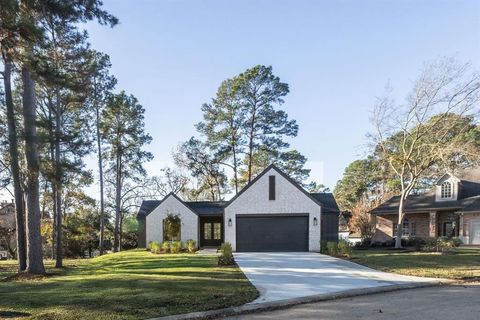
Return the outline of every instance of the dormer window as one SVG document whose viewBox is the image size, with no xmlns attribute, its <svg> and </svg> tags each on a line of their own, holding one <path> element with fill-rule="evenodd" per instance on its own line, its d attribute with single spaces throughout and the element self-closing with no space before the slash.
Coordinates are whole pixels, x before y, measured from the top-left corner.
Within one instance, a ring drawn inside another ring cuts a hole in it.
<svg viewBox="0 0 480 320">
<path fill-rule="evenodd" d="M 452 196 L 452 186 L 450 182 L 446 181 L 442 183 L 441 188 L 441 198 L 445 199 L 446 198 L 451 198 Z"/>
</svg>

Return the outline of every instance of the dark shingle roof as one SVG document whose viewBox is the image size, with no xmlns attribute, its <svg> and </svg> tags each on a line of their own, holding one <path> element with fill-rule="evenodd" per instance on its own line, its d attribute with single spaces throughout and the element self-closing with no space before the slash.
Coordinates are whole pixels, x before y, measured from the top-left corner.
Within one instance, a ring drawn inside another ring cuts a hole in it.
<svg viewBox="0 0 480 320">
<path fill-rule="evenodd" d="M 427 194 L 415 195 L 410 195 L 407 199 L 405 203 L 405 212 L 414 212 L 427 211 L 437 209 L 458 209 L 462 207 L 459 201 L 435 201 L 435 194 L 431 193 L 425 193 Z M 370 212 L 372 213 L 382 213 L 397 212 L 399 204 L 400 196 L 394 196 L 388 200 L 377 207 Z"/>
<path fill-rule="evenodd" d="M 430 192 L 419 195 L 409 195 L 405 204 L 405 212 L 425 212 L 431 210 L 450 210 L 473 211 L 480 211 L 480 168 L 471 168 L 457 171 L 452 175 L 460 180 L 459 187 L 458 200 L 448 201 L 436 201 L 435 196 L 434 189 Z M 371 211 L 371 213 L 377 214 L 382 213 L 395 213 L 398 209 L 400 196 L 394 196 Z"/>
<path fill-rule="evenodd" d="M 322 213 L 339 213 L 339 209 L 332 193 L 309 193 L 296 182 L 273 164 L 271 164 L 260 174 L 246 186 L 229 201 L 199 201 L 187 202 L 183 201 L 174 194 L 170 194 L 162 200 L 144 200 L 141 205 L 137 217 L 142 217 L 146 216 L 151 212 L 165 199 L 170 195 L 174 196 L 182 202 L 194 212 L 199 215 L 220 215 L 224 213 L 224 208 L 234 201 L 239 196 L 258 180 L 263 175 L 267 173 L 271 168 L 275 169 L 278 173 L 284 177 L 313 201 L 322 207 Z"/>
<path fill-rule="evenodd" d="M 184 203 L 200 216 L 205 215 L 219 215 L 223 214 L 223 212 L 224 206 L 229 202 L 225 201 L 196 201 L 194 202 L 184 202 Z"/>
<path fill-rule="evenodd" d="M 332 193 L 310 193 L 310 195 L 314 198 L 321 204 L 322 212 L 323 213 L 339 213 L 340 211 L 337 204 L 335 199 Z"/>
<path fill-rule="evenodd" d="M 140 208 L 137 215 L 138 217 L 142 217 L 146 216 L 156 208 L 161 202 L 161 200 L 143 200 Z"/>
<path fill-rule="evenodd" d="M 182 202 L 189 208 L 200 216 L 205 215 L 221 215 L 223 212 L 223 208 L 227 202 L 225 201 L 196 201 L 192 202 Z M 142 217 L 146 216 L 154 210 L 163 200 L 144 200 L 141 205 L 137 217 Z"/>
</svg>

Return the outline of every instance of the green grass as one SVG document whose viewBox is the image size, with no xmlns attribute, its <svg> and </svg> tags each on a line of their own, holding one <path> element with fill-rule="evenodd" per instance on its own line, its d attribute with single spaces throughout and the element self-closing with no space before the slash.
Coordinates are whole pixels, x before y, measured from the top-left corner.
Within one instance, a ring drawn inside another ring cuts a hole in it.
<svg viewBox="0 0 480 320">
<path fill-rule="evenodd" d="M 380 250 L 376 249 L 362 250 L 354 250 L 353 254 L 352 261 L 364 265 L 383 271 L 415 276 L 440 278 L 455 279 L 480 279 L 480 249 L 471 249 L 459 248 L 455 250 L 455 254 L 445 255 L 423 252 L 406 252 L 391 250 Z"/>
<path fill-rule="evenodd" d="M 47 270 L 51 275 L 38 280 L 0 281 L 0 319 L 90 319 L 94 320 L 107 319 L 138 319 L 213 309 L 244 304 L 256 298 L 258 293 L 237 267 L 218 267 L 216 256 L 205 256 L 192 254 L 158 255 L 142 250 L 132 250 L 87 260 L 67 260 L 65 269 L 57 271 L 52 268 L 52 262 L 46 262 Z M 0 277 L 3 279 L 15 273 L 15 264 L 11 261 L 0 261 Z"/>
</svg>

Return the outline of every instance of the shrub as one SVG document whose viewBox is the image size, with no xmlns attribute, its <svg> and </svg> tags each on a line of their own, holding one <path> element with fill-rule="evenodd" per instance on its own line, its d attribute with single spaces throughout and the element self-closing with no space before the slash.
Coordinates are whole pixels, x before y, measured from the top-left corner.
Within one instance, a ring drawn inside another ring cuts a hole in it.
<svg viewBox="0 0 480 320">
<path fill-rule="evenodd" d="M 328 254 L 327 247 L 327 243 L 324 241 L 320 241 L 320 253 L 324 254 Z"/>
<path fill-rule="evenodd" d="M 327 244 L 327 251 L 328 255 L 335 256 L 339 255 L 338 254 L 338 249 L 337 242 L 333 241 L 328 241 Z"/>
<path fill-rule="evenodd" d="M 163 241 L 165 242 L 162 242 L 161 247 L 162 251 L 166 253 L 169 253 L 170 252 L 170 248 L 171 242 L 167 241 Z"/>
<path fill-rule="evenodd" d="M 156 253 L 156 254 L 160 253 L 162 246 L 162 244 L 158 242 L 154 241 L 151 242 L 150 243 L 149 241 L 148 248 L 152 253 Z"/>
<path fill-rule="evenodd" d="M 416 251 L 420 251 L 425 244 L 426 244 L 426 240 L 423 238 L 418 238 L 414 237 L 416 238 L 409 238 L 407 242 L 409 246 L 413 246 Z"/>
<path fill-rule="evenodd" d="M 232 247 L 230 243 L 226 242 L 221 245 L 219 250 L 220 254 L 218 258 L 218 264 L 221 265 L 232 265 L 234 264 L 234 260 Z"/>
<path fill-rule="evenodd" d="M 193 253 L 197 250 L 196 241 L 192 240 L 194 239 L 190 239 L 186 241 L 185 246 L 186 244 L 186 249 L 189 253 Z"/>
<path fill-rule="evenodd" d="M 368 238 L 364 238 L 359 242 L 355 243 L 355 248 L 367 248 L 372 246 L 372 242 L 371 238 L 370 238 L 366 237 Z"/>
<path fill-rule="evenodd" d="M 454 247 L 458 247 L 463 244 L 463 242 L 460 238 L 456 237 L 452 238 L 451 240 L 453 243 Z"/>
<path fill-rule="evenodd" d="M 352 255 L 352 247 L 350 243 L 346 240 L 344 239 L 340 239 L 337 245 L 337 250 L 339 255 L 342 256 L 350 258 Z"/>
<path fill-rule="evenodd" d="M 453 249 L 461 245 L 462 241 L 458 238 L 454 238 L 440 237 L 438 238 L 428 238 L 422 248 L 423 251 L 432 252 L 449 252 L 453 251 Z"/>
<path fill-rule="evenodd" d="M 182 248 L 182 243 L 179 241 L 172 241 L 171 243 L 170 241 L 169 249 L 170 253 L 175 254 L 180 253 Z"/>
</svg>

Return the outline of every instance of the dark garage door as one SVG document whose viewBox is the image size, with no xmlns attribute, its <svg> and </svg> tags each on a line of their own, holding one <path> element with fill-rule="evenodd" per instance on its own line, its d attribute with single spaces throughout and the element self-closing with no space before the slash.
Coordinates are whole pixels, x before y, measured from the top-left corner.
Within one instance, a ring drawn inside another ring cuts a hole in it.
<svg viewBox="0 0 480 320">
<path fill-rule="evenodd" d="M 308 251 L 308 216 L 281 216 L 250 215 L 246 216 L 237 216 L 236 221 L 236 250 L 239 252 L 277 252 L 300 251 Z"/>
</svg>

